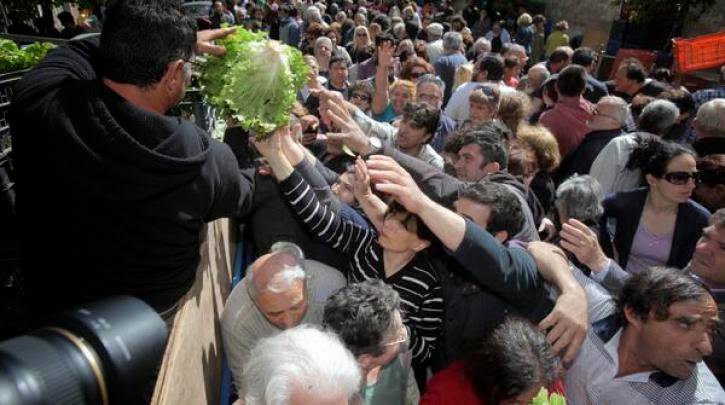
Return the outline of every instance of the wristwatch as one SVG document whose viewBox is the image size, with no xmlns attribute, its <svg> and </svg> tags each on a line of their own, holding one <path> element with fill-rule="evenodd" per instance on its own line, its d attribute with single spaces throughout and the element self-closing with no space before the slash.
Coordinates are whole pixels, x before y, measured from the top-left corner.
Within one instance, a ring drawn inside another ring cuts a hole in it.
<svg viewBox="0 0 725 405">
<path fill-rule="evenodd" d="M 369 137 L 369 142 L 368 140 L 369 148 L 368 154 L 378 150 L 382 148 L 382 142 L 379 138 L 375 137 Z"/>
</svg>

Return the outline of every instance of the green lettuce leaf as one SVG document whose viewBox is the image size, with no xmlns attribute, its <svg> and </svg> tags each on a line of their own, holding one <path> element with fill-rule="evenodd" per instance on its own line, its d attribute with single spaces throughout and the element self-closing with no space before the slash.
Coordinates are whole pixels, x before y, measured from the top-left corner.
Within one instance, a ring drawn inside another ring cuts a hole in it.
<svg viewBox="0 0 725 405">
<path fill-rule="evenodd" d="M 555 393 L 549 394 L 548 390 L 544 387 L 542 387 L 535 397 L 532 400 L 531 405 L 566 405 L 566 400 L 562 395 Z"/>
<path fill-rule="evenodd" d="M 210 56 L 203 65 L 200 80 L 202 91 L 206 94 L 211 105 L 220 110 L 222 115 L 234 119 L 244 128 L 254 132 L 263 137 L 289 122 L 289 115 L 295 101 L 297 93 L 306 83 L 308 68 L 300 51 L 276 41 L 269 40 L 265 33 L 255 33 L 239 28 L 236 32 L 220 41 L 228 51 L 221 57 Z"/>
</svg>

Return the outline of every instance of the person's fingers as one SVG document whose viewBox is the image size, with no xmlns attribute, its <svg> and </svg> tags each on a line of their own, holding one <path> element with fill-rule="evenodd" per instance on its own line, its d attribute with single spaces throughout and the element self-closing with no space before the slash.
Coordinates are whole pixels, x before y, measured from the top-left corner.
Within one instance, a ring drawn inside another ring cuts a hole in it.
<svg viewBox="0 0 725 405">
<path fill-rule="evenodd" d="M 335 126 L 343 130 L 347 121 L 332 109 L 327 109 L 326 113 L 327 115 Z"/>
<path fill-rule="evenodd" d="M 548 342 L 553 345 L 557 341 L 558 341 L 561 336 L 565 333 L 566 329 L 562 322 L 561 323 L 559 318 L 557 320 L 549 331 L 546 336 Z"/>
<path fill-rule="evenodd" d="M 401 185 L 390 183 L 376 183 L 375 188 L 379 191 L 391 195 L 395 197 L 405 196 L 407 193 L 407 189 Z"/>
<path fill-rule="evenodd" d="M 579 258 L 581 252 L 580 247 L 578 244 L 572 243 L 562 238 L 560 242 L 561 247 L 568 251 L 572 253 Z"/>
<path fill-rule="evenodd" d="M 197 32 L 197 39 L 203 41 L 208 41 L 223 38 L 233 33 L 237 30 L 237 27 L 226 27 L 228 28 L 223 28 L 204 30 Z"/>
<path fill-rule="evenodd" d="M 556 353 L 561 353 L 571 344 L 574 332 L 568 329 L 562 333 L 559 337 L 552 345 L 552 350 Z"/>
<path fill-rule="evenodd" d="M 369 170 L 375 169 L 376 170 L 387 170 L 394 171 L 400 173 L 407 173 L 395 160 L 387 156 L 381 155 L 373 155 L 368 158 L 367 165 Z"/>
<path fill-rule="evenodd" d="M 343 133 L 336 133 L 328 132 L 325 134 L 328 141 L 337 142 L 342 142 L 348 138 L 347 134 Z"/>
<path fill-rule="evenodd" d="M 573 218 L 569 219 L 565 225 L 567 225 L 577 229 L 583 233 L 588 235 L 593 234 L 593 232 L 586 224 L 576 219 Z"/>
<path fill-rule="evenodd" d="M 225 28 L 199 31 L 197 34 L 197 51 L 200 53 L 205 53 L 217 56 L 223 55 L 227 50 L 222 46 L 211 43 L 212 40 L 222 38 L 236 31 L 237 27 L 231 27 L 229 28 Z"/>
<path fill-rule="evenodd" d="M 575 226 L 573 226 L 567 223 L 563 223 L 565 224 L 562 224 L 562 232 L 564 232 L 570 235 L 575 238 L 579 239 L 583 239 L 587 237 L 588 233 Z"/>
<path fill-rule="evenodd" d="M 586 333 L 575 333 L 571 341 L 567 347 L 562 359 L 565 364 L 569 364 L 574 361 L 579 350 L 586 336 Z"/>
<path fill-rule="evenodd" d="M 331 98 L 326 104 L 328 111 L 334 112 L 337 117 L 342 121 L 346 121 L 350 118 L 346 108 L 339 102 Z"/>
<path fill-rule="evenodd" d="M 556 318 L 554 314 L 552 313 L 551 313 L 539 322 L 538 326 L 540 330 L 545 331 L 554 326 L 556 322 Z"/>
<path fill-rule="evenodd" d="M 372 181 L 377 183 L 378 182 L 394 182 L 398 184 L 403 184 L 407 178 L 406 173 L 393 169 L 379 168 L 372 165 L 368 165 L 368 171 Z"/>
</svg>

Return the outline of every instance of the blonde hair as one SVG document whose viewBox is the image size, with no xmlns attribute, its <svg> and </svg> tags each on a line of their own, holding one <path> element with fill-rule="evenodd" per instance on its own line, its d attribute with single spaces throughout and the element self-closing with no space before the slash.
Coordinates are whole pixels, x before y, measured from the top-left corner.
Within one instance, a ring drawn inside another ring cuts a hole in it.
<svg viewBox="0 0 725 405">
<path fill-rule="evenodd" d="M 543 126 L 537 125 L 520 124 L 517 133 L 517 139 L 521 142 L 529 146 L 534 152 L 536 156 L 538 167 L 547 172 L 551 172 L 559 166 L 561 159 L 557 140 L 549 130 Z"/>
<path fill-rule="evenodd" d="M 409 91 L 411 95 L 411 99 L 414 100 L 416 96 L 416 84 L 411 81 L 407 80 L 398 80 L 391 84 L 389 88 L 391 93 L 392 92 L 398 87 L 402 87 L 401 86 L 405 88 Z"/>
<path fill-rule="evenodd" d="M 531 25 L 533 20 L 530 14 L 526 13 L 522 13 L 518 18 L 516 22 L 517 26 L 521 27 Z"/>
<path fill-rule="evenodd" d="M 474 65 L 471 63 L 466 63 L 458 66 L 454 74 L 454 83 L 452 89 L 451 87 L 451 92 L 455 91 L 461 84 L 471 81 L 473 74 L 473 69 Z"/>
</svg>

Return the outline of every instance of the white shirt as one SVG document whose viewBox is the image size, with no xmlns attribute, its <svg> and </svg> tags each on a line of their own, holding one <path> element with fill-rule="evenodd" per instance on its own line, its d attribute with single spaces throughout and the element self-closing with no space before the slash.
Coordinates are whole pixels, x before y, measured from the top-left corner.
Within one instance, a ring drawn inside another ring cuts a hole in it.
<svg viewBox="0 0 725 405">
<path fill-rule="evenodd" d="M 609 142 L 600 152 L 592 164 L 589 175 L 597 179 L 601 186 L 605 196 L 614 193 L 634 189 L 640 187 L 642 183 L 641 173 L 640 169 L 630 170 L 626 168 L 627 163 L 632 152 L 637 145 L 636 139 L 636 135 L 645 133 L 633 133 L 616 137 Z M 648 134 L 644 136 L 652 136 L 654 135 Z"/>
<path fill-rule="evenodd" d="M 478 82 L 473 81 L 464 83 L 458 87 L 452 95 L 447 104 L 444 111 L 447 116 L 456 121 L 457 125 L 461 125 L 465 121 L 469 119 L 470 111 L 469 97 L 471 93 L 485 83 L 494 84 L 498 85 L 501 95 L 515 92 L 516 90 L 505 85 L 502 81 L 496 82 Z"/>
</svg>

